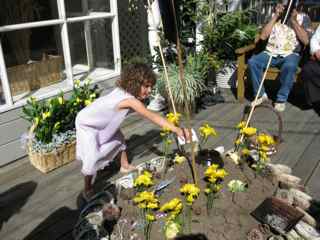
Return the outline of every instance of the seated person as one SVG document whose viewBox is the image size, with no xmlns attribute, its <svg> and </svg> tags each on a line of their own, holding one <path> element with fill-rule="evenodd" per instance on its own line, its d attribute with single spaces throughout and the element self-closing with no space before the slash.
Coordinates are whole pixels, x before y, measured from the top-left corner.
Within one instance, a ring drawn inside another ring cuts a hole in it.
<svg viewBox="0 0 320 240">
<path fill-rule="evenodd" d="M 288 98 L 291 89 L 293 85 L 294 79 L 298 66 L 301 57 L 300 53 L 303 48 L 309 44 L 309 35 L 312 31 L 310 18 L 305 14 L 301 12 L 302 6 L 292 10 L 286 24 L 282 24 L 281 18 L 286 14 L 285 5 L 278 3 L 272 18 L 262 30 L 260 37 L 263 41 L 268 39 L 266 50 L 258 54 L 251 57 L 248 62 L 248 68 L 253 86 L 253 90 L 256 97 L 262 79 L 263 73 L 268 63 L 270 56 L 272 57 L 271 60 L 270 67 L 278 67 L 280 70 L 280 88 L 277 93 L 276 100 L 274 106 L 277 111 L 281 112 L 285 110 L 285 104 Z M 263 86 L 255 105 L 258 105 L 269 99 L 265 92 L 264 87 Z"/>
<path fill-rule="evenodd" d="M 307 101 L 310 105 L 312 104 L 315 109 L 319 114 L 320 112 L 320 25 L 319 25 L 315 33 L 312 37 L 310 41 L 310 54 L 311 56 L 309 61 L 303 66 L 302 73 L 302 78 L 304 85 Z"/>
</svg>

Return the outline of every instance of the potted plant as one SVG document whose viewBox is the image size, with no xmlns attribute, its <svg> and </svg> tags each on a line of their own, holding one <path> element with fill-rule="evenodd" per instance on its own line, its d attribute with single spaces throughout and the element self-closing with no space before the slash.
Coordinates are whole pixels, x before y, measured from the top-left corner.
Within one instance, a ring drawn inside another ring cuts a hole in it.
<svg viewBox="0 0 320 240">
<path fill-rule="evenodd" d="M 218 12 L 215 8 L 215 4 L 210 4 L 206 6 L 207 10 L 202 12 L 206 15 L 202 16 L 203 22 L 200 30 L 203 37 L 202 46 L 203 44 L 203 49 L 209 53 L 214 53 L 221 61 L 223 66 L 221 70 L 217 72 L 217 80 L 218 86 L 225 88 L 230 88 L 231 84 L 231 77 L 234 73 L 236 67 L 235 62 L 236 58 L 235 54 L 235 50 L 240 47 L 244 46 L 251 42 L 253 42 L 257 33 L 257 26 L 251 23 L 252 12 L 248 10 L 244 11 L 224 12 Z"/>
<path fill-rule="evenodd" d="M 178 112 L 184 112 L 179 110 L 183 110 L 185 105 L 188 104 L 195 109 L 196 102 L 197 98 L 201 96 L 202 92 L 206 90 L 206 87 L 204 83 L 202 68 L 200 58 L 197 58 L 195 55 L 189 54 L 184 65 L 184 74 L 186 85 L 186 91 L 187 95 L 184 97 L 183 91 L 179 77 L 179 67 L 176 63 L 172 63 L 168 65 L 167 70 L 169 78 L 170 86 L 171 91 L 173 96 L 173 100 L 175 104 L 178 109 Z M 168 93 L 167 84 L 165 78 L 164 71 L 162 71 L 159 79 L 156 84 L 156 88 L 159 93 L 167 99 L 169 98 Z"/>
<path fill-rule="evenodd" d="M 55 97 L 45 101 L 38 101 L 33 97 L 27 100 L 27 105 L 23 107 L 23 117 L 33 125 L 30 128 L 27 143 L 27 150 L 31 162 L 36 168 L 45 173 L 54 169 L 75 159 L 75 119 L 77 114 L 81 109 L 90 104 L 93 100 L 99 96 L 99 91 L 96 86 L 91 87 L 89 81 L 86 81 L 81 87 L 79 80 L 75 82 L 75 86 L 71 96 L 69 99 L 65 99 L 62 93 Z"/>
</svg>

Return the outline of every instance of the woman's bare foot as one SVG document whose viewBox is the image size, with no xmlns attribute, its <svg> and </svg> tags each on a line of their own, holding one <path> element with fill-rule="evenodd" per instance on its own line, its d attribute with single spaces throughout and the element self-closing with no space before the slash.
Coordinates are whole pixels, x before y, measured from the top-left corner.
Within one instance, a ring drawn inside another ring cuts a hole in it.
<svg viewBox="0 0 320 240">
<path fill-rule="evenodd" d="M 128 165 L 121 166 L 120 171 L 122 173 L 128 173 L 132 171 L 135 171 L 137 168 L 134 166 L 130 164 L 126 164 Z"/>
<path fill-rule="evenodd" d="M 129 164 L 127 155 L 126 151 L 122 151 L 121 154 L 120 162 L 121 164 L 120 172 L 123 173 L 128 173 L 132 171 L 136 170 L 136 167 L 130 164 Z"/>
</svg>

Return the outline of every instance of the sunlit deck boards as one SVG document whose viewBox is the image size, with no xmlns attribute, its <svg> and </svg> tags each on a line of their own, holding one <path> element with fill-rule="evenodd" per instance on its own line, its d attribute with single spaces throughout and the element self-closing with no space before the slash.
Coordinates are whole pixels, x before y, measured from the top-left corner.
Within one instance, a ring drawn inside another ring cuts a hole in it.
<svg viewBox="0 0 320 240">
<path fill-rule="evenodd" d="M 26 158 L 10 165 L 0 169 L 0 239 L 15 240 L 26 239 L 30 240 L 71 239 L 71 230 L 77 219 L 79 213 L 77 204 L 83 181 L 80 171 L 80 166 L 77 161 L 45 175 L 34 169 Z M 320 199 L 320 186 L 319 182 L 320 174 L 319 158 L 320 148 L 320 117 L 312 110 L 302 110 L 293 105 L 289 105 L 287 109 L 282 115 L 284 123 L 283 135 L 284 141 L 280 146 L 279 151 L 274 157 L 273 161 L 290 165 L 294 170 L 295 174 L 303 178 L 313 195 Z M 193 126 L 199 127 L 202 122 L 210 122 L 216 129 L 219 136 L 211 140 L 210 144 L 214 146 L 224 145 L 226 149 L 230 149 L 233 145 L 236 134 L 234 127 L 239 121 L 242 115 L 243 105 L 236 102 L 232 95 L 228 93 L 226 103 L 213 106 L 204 110 L 193 116 Z M 130 156 L 134 164 L 152 157 L 159 153 L 160 148 L 159 129 L 152 124 L 136 116 L 131 116 L 122 127 L 128 141 Z M 272 114 L 259 113 L 255 121 L 268 130 L 276 130 L 276 121 Z"/>
</svg>

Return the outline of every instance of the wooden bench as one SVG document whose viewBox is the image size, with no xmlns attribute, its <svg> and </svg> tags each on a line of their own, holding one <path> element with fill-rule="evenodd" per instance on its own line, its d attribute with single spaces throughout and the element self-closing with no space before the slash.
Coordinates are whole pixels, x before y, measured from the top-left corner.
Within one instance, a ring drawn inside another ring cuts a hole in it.
<svg viewBox="0 0 320 240">
<path fill-rule="evenodd" d="M 259 36 L 257 36 L 253 44 L 237 49 L 236 50 L 235 52 L 237 56 L 237 97 L 240 102 L 244 101 L 245 86 L 245 82 L 247 78 L 247 62 L 253 53 L 258 53 L 264 50 L 266 41 L 262 41 Z M 280 71 L 278 68 L 269 68 L 267 72 L 266 79 L 267 80 L 275 80 L 278 78 Z M 298 68 L 296 76 L 295 81 L 298 81 L 300 78 L 301 69 L 299 68 Z M 312 26 L 315 30 L 319 24 L 319 22 L 312 22 Z"/>
</svg>

